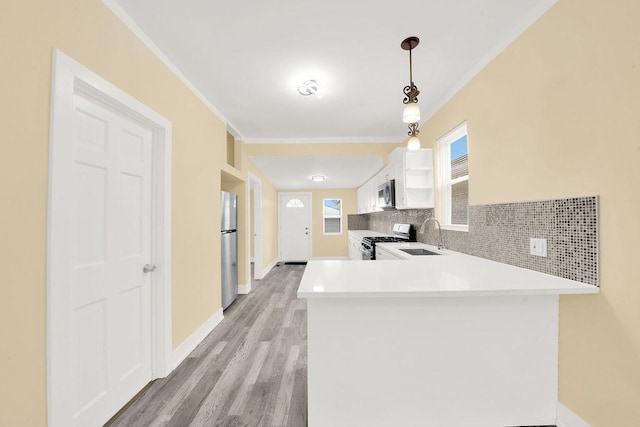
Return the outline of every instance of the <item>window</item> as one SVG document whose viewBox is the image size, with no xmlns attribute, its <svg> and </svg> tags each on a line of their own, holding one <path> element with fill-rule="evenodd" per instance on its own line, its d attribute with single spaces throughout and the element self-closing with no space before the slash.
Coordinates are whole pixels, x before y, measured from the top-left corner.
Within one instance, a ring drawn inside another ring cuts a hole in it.
<svg viewBox="0 0 640 427">
<path fill-rule="evenodd" d="M 323 199 L 323 231 L 325 235 L 330 234 L 342 234 L 342 226 L 341 228 L 342 220 L 341 199 Z"/>
<path fill-rule="evenodd" d="M 292 199 L 288 201 L 286 205 L 286 208 L 302 208 L 304 207 L 304 203 L 301 200 L 297 199 Z"/>
<path fill-rule="evenodd" d="M 439 215 L 443 228 L 462 231 L 468 231 L 469 182 L 468 161 L 468 139 L 466 122 L 459 126 L 438 140 L 437 144 L 439 164 L 438 184 L 439 194 Z"/>
</svg>

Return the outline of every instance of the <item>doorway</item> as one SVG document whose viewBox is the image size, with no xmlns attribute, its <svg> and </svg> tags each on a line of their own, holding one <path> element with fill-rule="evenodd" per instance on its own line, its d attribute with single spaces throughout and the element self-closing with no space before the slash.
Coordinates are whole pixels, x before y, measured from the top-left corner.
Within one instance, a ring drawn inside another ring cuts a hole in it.
<svg viewBox="0 0 640 427">
<path fill-rule="evenodd" d="M 311 193 L 279 193 L 279 243 L 280 261 L 287 262 L 305 262 L 309 260 L 311 256 L 311 243 L 312 239 L 311 224 L 312 221 L 311 216 Z"/>
<path fill-rule="evenodd" d="M 259 280 L 264 277 L 262 241 L 262 182 L 257 176 L 248 171 L 249 191 L 248 195 L 249 201 L 248 205 L 249 213 L 248 217 L 250 223 L 248 236 L 249 260 L 250 258 L 248 277 L 250 278 L 249 287 L 254 279 Z"/>
<path fill-rule="evenodd" d="M 47 369 L 48 417 L 50 426 L 102 425 L 149 382 L 168 373 L 168 360 L 171 350 L 170 228 L 171 188 L 170 176 L 171 123 L 66 55 L 56 50 L 54 54 L 52 93 L 47 240 Z"/>
</svg>

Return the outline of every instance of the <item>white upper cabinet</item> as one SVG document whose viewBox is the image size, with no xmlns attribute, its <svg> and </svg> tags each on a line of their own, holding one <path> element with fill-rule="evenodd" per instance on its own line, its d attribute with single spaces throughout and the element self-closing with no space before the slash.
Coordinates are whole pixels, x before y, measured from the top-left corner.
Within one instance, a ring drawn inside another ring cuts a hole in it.
<svg viewBox="0 0 640 427">
<path fill-rule="evenodd" d="M 375 181 L 373 178 L 367 182 L 357 189 L 357 201 L 358 213 L 367 213 L 376 211 L 377 207 L 377 186 L 375 185 Z"/>
<path fill-rule="evenodd" d="M 366 206 L 364 201 L 365 199 L 364 195 L 365 187 L 363 184 L 362 186 L 357 189 L 357 211 L 360 215 L 362 213 L 366 213 Z"/>
<path fill-rule="evenodd" d="M 357 189 L 357 199 L 358 213 L 366 213 L 382 211 L 378 204 L 378 187 L 388 180 L 395 179 L 395 200 L 397 209 L 424 208 L 434 208 L 434 200 L 433 153 L 431 149 L 424 149 L 409 151 L 405 148 L 397 148 L 389 156 L 388 165 Z"/>
<path fill-rule="evenodd" d="M 389 156 L 389 166 L 394 168 L 395 172 L 395 196 L 397 209 L 426 208 L 434 208 L 434 186 L 433 153 L 432 149 L 423 149 L 410 151 L 404 148 L 396 148 Z"/>
</svg>

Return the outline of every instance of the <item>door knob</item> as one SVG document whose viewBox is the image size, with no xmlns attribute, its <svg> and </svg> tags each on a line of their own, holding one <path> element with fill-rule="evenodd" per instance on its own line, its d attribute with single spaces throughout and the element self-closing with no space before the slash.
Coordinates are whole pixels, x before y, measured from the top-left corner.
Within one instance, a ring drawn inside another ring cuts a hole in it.
<svg viewBox="0 0 640 427">
<path fill-rule="evenodd" d="M 152 272 L 156 270 L 157 266 L 149 264 L 145 264 L 143 267 L 143 272 L 146 273 Z"/>
</svg>

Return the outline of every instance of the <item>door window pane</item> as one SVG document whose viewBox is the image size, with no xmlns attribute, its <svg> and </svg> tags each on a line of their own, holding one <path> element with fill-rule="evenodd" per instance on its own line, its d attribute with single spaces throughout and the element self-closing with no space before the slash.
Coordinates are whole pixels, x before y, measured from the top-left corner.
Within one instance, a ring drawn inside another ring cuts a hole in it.
<svg viewBox="0 0 640 427">
<path fill-rule="evenodd" d="M 303 208 L 304 206 L 304 205 L 302 201 L 298 199 L 292 199 L 288 201 L 286 205 L 287 208 Z"/>
</svg>

